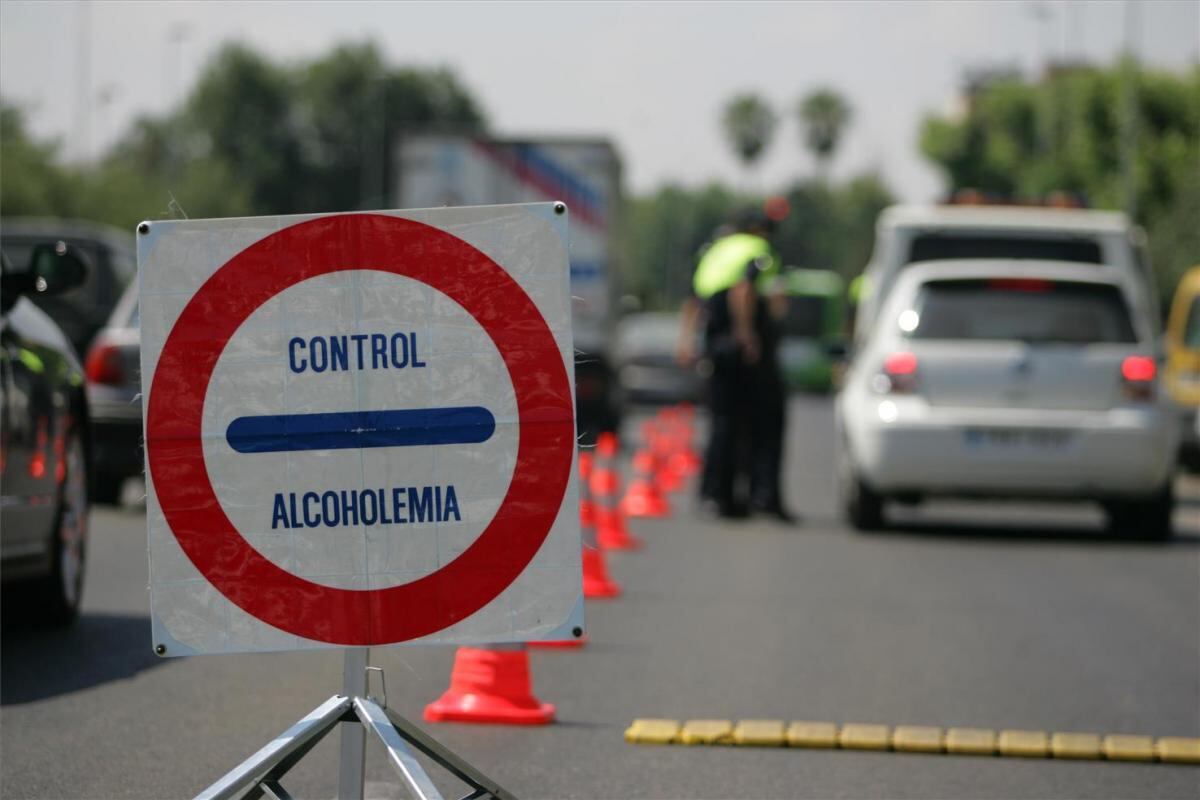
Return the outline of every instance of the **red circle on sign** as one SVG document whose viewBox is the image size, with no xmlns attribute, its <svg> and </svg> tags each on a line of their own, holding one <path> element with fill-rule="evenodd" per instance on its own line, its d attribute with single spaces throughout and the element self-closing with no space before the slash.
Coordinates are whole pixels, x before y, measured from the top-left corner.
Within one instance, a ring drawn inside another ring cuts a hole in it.
<svg viewBox="0 0 1200 800">
<path fill-rule="evenodd" d="M 476 248 L 444 231 L 410 220 L 375 214 L 349 214 L 306 221 L 271 234 L 242 251 L 213 274 L 185 306 L 164 343 L 154 375 L 147 408 L 146 447 L 154 489 L 169 527 L 192 563 L 228 599 L 259 620 L 298 636 L 335 644 L 363 646 L 401 642 L 438 632 L 477 612 L 517 579 L 542 545 L 558 513 L 570 475 L 574 444 L 573 410 L 570 386 L 558 345 L 533 301 L 506 271 Z M 320 585 L 284 570 L 259 553 L 235 528 L 217 500 L 205 462 L 201 434 L 204 401 L 212 373 L 229 339 L 250 314 L 279 292 L 306 279 L 344 270 L 379 270 L 420 281 L 454 299 L 483 327 L 499 351 L 512 381 L 520 421 L 516 462 L 509 488 L 496 514 L 475 542 L 450 563 L 413 582 L 383 589 L 351 590 Z"/>
</svg>

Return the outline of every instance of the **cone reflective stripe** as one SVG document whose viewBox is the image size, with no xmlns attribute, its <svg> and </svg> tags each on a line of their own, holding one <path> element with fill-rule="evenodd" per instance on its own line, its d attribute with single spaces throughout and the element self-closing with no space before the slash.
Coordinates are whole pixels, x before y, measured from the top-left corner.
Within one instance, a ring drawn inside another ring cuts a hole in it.
<svg viewBox="0 0 1200 800">
<path fill-rule="evenodd" d="M 554 705 L 540 702 L 532 693 L 528 655 L 525 646 L 520 644 L 483 647 L 461 647 L 457 650 L 449 688 L 442 697 L 425 707 L 424 719 L 431 722 L 453 721 L 492 724 L 539 725 L 553 722 L 555 714 Z"/>
<path fill-rule="evenodd" d="M 615 464 L 618 450 L 616 436 L 611 433 L 604 433 L 597 440 L 597 463 L 589 485 L 594 501 L 597 542 L 602 549 L 615 550 L 633 550 L 641 548 L 643 543 L 629 533 L 619 499 L 621 479 Z"/>
<path fill-rule="evenodd" d="M 665 517 L 670 515 L 670 506 L 655 484 L 655 456 L 651 449 L 644 447 L 635 454 L 632 465 L 634 476 L 619 507 L 627 517 Z"/>
</svg>

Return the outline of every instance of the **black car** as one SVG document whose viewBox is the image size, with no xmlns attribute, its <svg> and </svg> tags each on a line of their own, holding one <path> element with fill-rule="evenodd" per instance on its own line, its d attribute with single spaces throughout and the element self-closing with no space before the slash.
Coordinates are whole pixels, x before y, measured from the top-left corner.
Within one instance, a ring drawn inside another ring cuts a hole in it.
<svg viewBox="0 0 1200 800">
<path fill-rule="evenodd" d="M 89 506 L 87 480 L 89 420 L 82 367 L 63 331 L 30 298 L 67 292 L 87 281 L 87 260 L 61 241 L 32 246 L 24 269 L 14 269 L 6 256 L 0 252 L 0 449 L 0 574 L 3 578 L 6 619 L 12 612 L 55 624 L 67 623 L 77 616 L 83 584 Z"/>
<path fill-rule="evenodd" d="M 83 356 L 96 332 L 105 325 L 124 290 L 136 273 L 136 252 L 132 234 L 106 225 L 74 220 L 12 217 L 0 220 L 0 249 L 15 267 L 20 268 L 29 263 L 34 248 L 47 242 L 62 242 L 88 261 L 88 273 L 81 284 L 69 290 L 52 296 L 45 293 L 36 293 L 29 298 L 56 322 L 73 345 L 78 355 Z"/>
</svg>

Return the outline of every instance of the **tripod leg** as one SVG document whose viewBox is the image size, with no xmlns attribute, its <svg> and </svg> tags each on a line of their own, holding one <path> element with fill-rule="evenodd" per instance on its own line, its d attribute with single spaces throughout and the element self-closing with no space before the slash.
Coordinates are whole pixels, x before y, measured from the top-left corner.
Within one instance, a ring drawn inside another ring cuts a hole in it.
<svg viewBox="0 0 1200 800">
<path fill-rule="evenodd" d="M 285 731 L 249 758 L 199 794 L 195 800 L 229 800 L 260 780 L 281 762 L 297 750 L 306 749 L 311 740 L 321 738 L 340 720 L 345 711 L 351 707 L 351 698 L 335 695 Z"/>
<path fill-rule="evenodd" d="M 295 800 L 280 784 L 275 781 L 263 781 L 260 785 L 268 795 L 271 800 Z"/>
<path fill-rule="evenodd" d="M 281 760 L 268 772 L 264 775 L 259 784 L 242 796 L 239 800 L 259 800 L 264 797 L 273 798 L 278 797 L 278 800 L 292 800 L 278 793 L 283 792 L 286 796 L 286 791 L 278 782 L 323 739 L 332 730 L 332 726 L 324 733 L 310 739 L 301 747 L 295 750 Z M 341 723 L 356 720 L 352 707 L 342 713 Z"/>
<path fill-rule="evenodd" d="M 419 800 L 443 800 L 442 796 L 397 730 L 393 726 L 380 706 L 371 699 L 355 698 L 354 703 L 355 711 L 362 723 L 364 728 L 372 731 L 378 736 L 387 752 L 389 759 L 401 774 L 414 796 Z"/>
<path fill-rule="evenodd" d="M 451 751 L 419 727 L 390 709 L 381 709 L 400 736 L 416 749 L 433 760 L 470 786 L 497 800 L 516 800 L 514 795 L 500 786 L 456 754 Z"/>
</svg>

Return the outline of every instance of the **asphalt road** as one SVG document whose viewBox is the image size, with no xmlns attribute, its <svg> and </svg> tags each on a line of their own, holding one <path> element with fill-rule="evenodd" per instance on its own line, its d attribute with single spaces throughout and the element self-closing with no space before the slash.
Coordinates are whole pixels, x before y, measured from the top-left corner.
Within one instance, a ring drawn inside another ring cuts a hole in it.
<svg viewBox="0 0 1200 800">
<path fill-rule="evenodd" d="M 833 495 L 831 413 L 827 400 L 799 399 L 792 405 L 787 493 L 805 522 L 792 530 L 765 522 L 719 525 L 681 506 L 671 521 L 636 524 L 647 545 L 642 552 L 611 556 L 610 569 L 626 591 L 618 600 L 588 604 L 589 645 L 582 650 L 532 654 L 536 694 L 559 707 L 559 723 L 530 729 L 443 724 L 427 728 L 519 796 L 556 798 L 1195 797 L 1200 793 L 1200 768 L 1182 766 L 776 749 L 627 746 L 621 736 L 633 717 L 793 719 L 1200 736 L 1200 482 L 1183 482 L 1179 537 L 1168 546 L 1121 541 L 1100 533 L 1098 512 L 1045 506 L 946 504 L 906 513 L 899 531 L 856 535 L 839 523 Z M 69 632 L 46 632 L 13 625 L 18 609 L 6 608 L 0 688 L 0 795 L 6 798 L 175 798 L 193 795 L 340 688 L 341 656 L 336 652 L 159 660 L 150 652 L 144 517 L 135 511 L 97 510 L 93 515 L 85 615 Z M 372 661 L 386 670 L 390 705 L 413 718 L 447 686 L 453 651 L 441 647 L 374 650 Z M 330 798 L 335 792 L 337 752 L 331 737 L 294 770 L 286 785 L 297 797 Z M 368 744 L 368 796 L 404 797 L 377 747 Z"/>
</svg>

